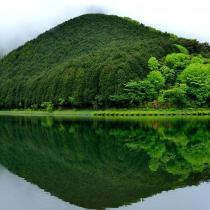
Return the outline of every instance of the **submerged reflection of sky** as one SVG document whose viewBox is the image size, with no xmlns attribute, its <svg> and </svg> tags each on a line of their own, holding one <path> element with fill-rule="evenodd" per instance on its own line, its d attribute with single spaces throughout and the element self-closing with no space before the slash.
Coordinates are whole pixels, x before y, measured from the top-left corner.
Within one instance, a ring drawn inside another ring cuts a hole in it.
<svg viewBox="0 0 210 210">
<path fill-rule="evenodd" d="M 144 199 L 144 201 L 143 202 L 139 202 L 128 206 L 121 207 L 120 209 L 133 210 L 183 210 L 209 210 L 210 208 L 209 196 L 210 194 L 210 183 L 203 183 L 198 186 L 192 186 L 169 191 L 167 192 L 163 192 L 157 195 Z"/>
<path fill-rule="evenodd" d="M 51 195 L 43 190 L 19 177 L 13 174 L 3 167 L 0 167 L 0 209 L 4 210 L 62 210 L 83 209 L 72 205 L 71 205 Z M 198 186 L 194 186 L 182 188 L 166 192 L 163 192 L 159 194 L 146 199 L 145 198 L 143 202 L 139 202 L 128 206 L 121 207 L 118 209 L 135 210 L 196 210 L 200 209 L 205 210 L 210 210 L 209 194 L 210 196 L 210 183 L 203 183 Z"/>
<path fill-rule="evenodd" d="M 55 197 L 50 195 L 50 194 L 39 188 L 35 185 L 31 184 L 23 179 L 13 174 L 6 169 L 0 166 L 0 209 L 3 210 L 64 210 L 81 209 L 81 208 L 71 205 Z"/>
</svg>

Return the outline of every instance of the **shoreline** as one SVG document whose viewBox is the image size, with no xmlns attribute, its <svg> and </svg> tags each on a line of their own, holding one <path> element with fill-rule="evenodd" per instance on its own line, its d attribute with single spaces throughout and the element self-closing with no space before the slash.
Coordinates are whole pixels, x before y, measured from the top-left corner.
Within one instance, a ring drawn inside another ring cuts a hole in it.
<svg viewBox="0 0 210 210">
<path fill-rule="evenodd" d="M 115 117 L 113 118 L 121 117 L 119 118 L 132 117 L 150 117 L 148 116 L 156 117 L 160 116 L 164 117 L 171 116 L 169 117 L 178 116 L 210 116 L 210 108 L 205 108 L 207 109 L 123 109 L 91 110 L 56 110 L 52 112 L 43 111 L 25 110 L 16 110 L 0 111 L 0 116 L 41 116 L 64 117 L 74 117 L 91 118 L 95 117 L 100 118 Z"/>
</svg>

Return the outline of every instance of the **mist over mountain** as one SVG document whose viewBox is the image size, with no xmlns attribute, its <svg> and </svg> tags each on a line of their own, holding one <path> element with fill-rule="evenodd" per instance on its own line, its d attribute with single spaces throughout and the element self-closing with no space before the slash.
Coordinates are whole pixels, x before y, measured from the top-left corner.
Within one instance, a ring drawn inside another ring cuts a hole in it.
<svg viewBox="0 0 210 210">
<path fill-rule="evenodd" d="M 83 0 L 72 1 L 66 0 L 21 0 L 17 1 L 11 0 L 1 1 L 0 14 L 0 51 L 7 53 L 28 41 L 35 38 L 39 35 L 61 23 L 75 17 L 89 13 L 97 13 L 112 14 L 124 17 L 125 16 L 129 17 L 147 25 L 151 26 L 162 31 L 173 33 L 181 37 L 190 38 L 195 38 L 201 42 L 210 42 L 210 31 L 209 27 L 206 27 L 205 20 L 209 19 L 210 2 L 206 0 L 200 0 L 198 3 L 194 2 L 190 4 L 186 1 L 178 0 L 172 3 L 166 0 L 155 1 L 151 0 L 144 1 L 138 0 L 127 0 L 123 1 L 117 0 L 113 1 L 109 0 L 93 0 L 89 1 Z M 179 11 L 179 15 L 177 15 L 177 11 Z"/>
<path fill-rule="evenodd" d="M 0 10 L 0 19 L 2 15 L 2 19 L 0 21 L 0 56 L 1 54 L 5 55 L 18 47 L 23 45 L 27 42 L 35 38 L 39 35 L 56 26 L 57 25 L 62 23 L 72 18 L 79 16 L 83 14 L 88 14 L 95 13 L 99 14 L 103 13 L 104 14 L 108 13 L 106 7 L 101 5 L 95 4 L 89 4 L 81 6 L 74 4 L 70 5 L 59 2 L 59 4 L 53 2 L 49 2 L 56 5 L 53 9 L 51 6 L 46 14 L 45 10 L 48 3 L 42 3 L 42 8 L 35 5 L 34 11 L 30 14 L 25 14 L 25 10 L 21 14 L 21 11 L 13 11 L 17 13 L 13 18 L 13 15 L 9 16 L 10 7 L 8 7 L 8 14 L 1 14 L 2 7 Z M 26 5 L 23 9 L 27 9 Z M 30 12 L 31 7 L 28 9 Z M 39 17 L 36 15 L 39 14 Z"/>
<path fill-rule="evenodd" d="M 0 60 L 4 55 L 3 51 L 0 51 Z"/>
</svg>

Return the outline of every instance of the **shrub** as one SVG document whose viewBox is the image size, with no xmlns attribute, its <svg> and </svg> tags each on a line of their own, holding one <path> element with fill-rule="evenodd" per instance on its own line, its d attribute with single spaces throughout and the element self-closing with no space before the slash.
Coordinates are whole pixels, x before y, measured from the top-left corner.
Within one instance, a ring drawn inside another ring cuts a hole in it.
<svg viewBox="0 0 210 210">
<path fill-rule="evenodd" d="M 41 105 L 41 109 L 42 107 L 45 111 L 49 112 L 53 112 L 54 107 L 52 103 L 53 102 L 43 102 Z"/>
<path fill-rule="evenodd" d="M 58 105 L 63 106 L 65 103 L 65 99 L 61 98 L 59 98 L 58 101 Z"/>
<path fill-rule="evenodd" d="M 111 95 L 109 98 L 109 99 L 113 105 L 113 106 L 118 107 L 126 107 L 130 105 L 129 103 L 130 99 L 129 101 L 129 96 L 126 94 L 118 94 L 114 95 Z"/>
<path fill-rule="evenodd" d="M 181 84 L 180 86 L 176 86 L 170 89 L 166 90 L 163 91 L 161 96 L 159 98 L 159 102 L 163 104 L 166 104 L 173 107 L 177 107 L 180 108 L 188 106 L 187 105 L 187 101 L 186 94 L 187 88 L 185 84 Z"/>
</svg>

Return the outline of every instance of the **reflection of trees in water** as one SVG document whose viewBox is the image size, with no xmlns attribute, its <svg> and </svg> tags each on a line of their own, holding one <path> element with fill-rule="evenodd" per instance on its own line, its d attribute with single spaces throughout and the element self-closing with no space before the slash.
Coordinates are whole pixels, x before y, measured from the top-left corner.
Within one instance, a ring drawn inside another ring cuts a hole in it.
<svg viewBox="0 0 210 210">
<path fill-rule="evenodd" d="M 134 140 L 125 145 L 133 151 L 143 151 L 147 153 L 150 157 L 149 166 L 152 171 L 156 171 L 159 169 L 165 170 L 170 173 L 175 175 L 179 175 L 181 178 L 186 179 L 192 173 L 202 172 L 204 170 L 210 168 L 210 141 L 209 122 L 204 123 L 195 121 L 190 123 L 176 122 L 167 127 L 161 125 L 153 129 L 149 132 L 142 129 L 140 132 L 142 134 L 136 136 Z"/>
<path fill-rule="evenodd" d="M 4 118 L 0 117 L 0 162 L 13 172 L 68 202 L 88 208 L 116 207 L 138 201 L 140 198 L 144 198 L 163 191 L 186 185 L 196 184 L 201 180 L 206 180 L 210 175 L 208 171 L 210 159 L 209 131 L 209 121 L 166 121 L 122 122 L 82 121 L 56 120 L 52 118 Z"/>
</svg>

